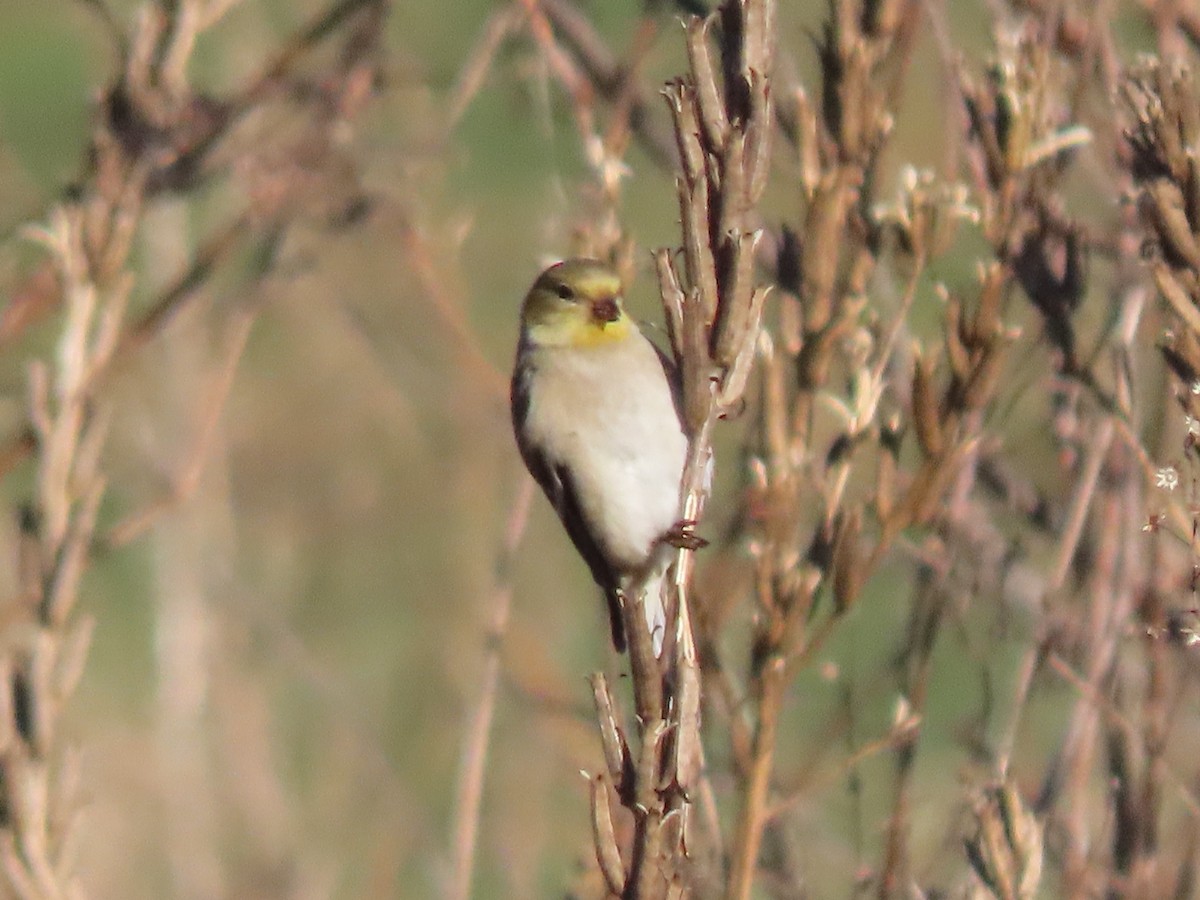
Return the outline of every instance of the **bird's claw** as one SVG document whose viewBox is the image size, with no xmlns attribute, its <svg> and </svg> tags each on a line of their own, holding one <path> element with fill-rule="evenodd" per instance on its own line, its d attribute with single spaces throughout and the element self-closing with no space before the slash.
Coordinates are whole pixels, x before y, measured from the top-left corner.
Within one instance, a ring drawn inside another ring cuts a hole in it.
<svg viewBox="0 0 1200 900">
<path fill-rule="evenodd" d="M 659 540 L 677 549 L 698 550 L 708 545 L 709 541 L 695 533 L 696 520 L 685 520 L 678 521 L 665 532 Z"/>
</svg>

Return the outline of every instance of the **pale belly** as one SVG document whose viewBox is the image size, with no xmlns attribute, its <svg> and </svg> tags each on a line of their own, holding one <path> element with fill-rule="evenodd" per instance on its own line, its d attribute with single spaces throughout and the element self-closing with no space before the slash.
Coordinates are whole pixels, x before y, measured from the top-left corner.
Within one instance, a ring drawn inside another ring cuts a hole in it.
<svg viewBox="0 0 1200 900">
<path fill-rule="evenodd" d="M 532 435 L 549 457 L 570 467 L 582 507 L 607 560 L 615 569 L 628 571 L 644 564 L 656 542 L 677 519 L 679 489 L 687 449 L 669 389 L 653 347 L 642 336 L 635 337 L 636 345 L 620 355 L 620 364 L 601 350 L 564 359 L 551 352 L 539 361 L 547 376 L 531 399 L 528 424 Z"/>
<path fill-rule="evenodd" d="M 650 421 L 633 418 L 619 419 L 620 442 L 614 447 L 580 432 L 581 454 L 591 462 L 582 468 L 588 475 L 577 479 L 580 496 L 589 520 L 597 524 L 599 541 L 613 565 L 620 569 L 635 568 L 645 561 L 657 540 L 670 528 L 677 518 L 679 486 L 687 446 L 678 431 L 673 435 L 663 426 L 674 423 L 673 409 L 671 419 Z"/>
</svg>

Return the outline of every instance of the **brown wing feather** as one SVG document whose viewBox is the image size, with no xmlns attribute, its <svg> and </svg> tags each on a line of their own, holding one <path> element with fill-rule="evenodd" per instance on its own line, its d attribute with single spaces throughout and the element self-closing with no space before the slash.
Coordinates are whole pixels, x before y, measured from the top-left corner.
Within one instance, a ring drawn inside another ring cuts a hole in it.
<svg viewBox="0 0 1200 900">
<path fill-rule="evenodd" d="M 618 651 L 625 650 L 625 639 L 617 591 L 619 582 L 617 574 L 609 564 L 586 526 L 576 489 L 568 469 L 556 460 L 551 459 L 537 446 L 531 444 L 524 439 L 524 423 L 530 404 L 529 382 L 533 371 L 531 365 L 523 362 L 515 368 L 511 385 L 511 410 L 517 445 L 525 464 L 553 506 L 574 546 L 588 566 L 595 581 L 603 590 L 607 601 L 613 643 Z"/>
</svg>

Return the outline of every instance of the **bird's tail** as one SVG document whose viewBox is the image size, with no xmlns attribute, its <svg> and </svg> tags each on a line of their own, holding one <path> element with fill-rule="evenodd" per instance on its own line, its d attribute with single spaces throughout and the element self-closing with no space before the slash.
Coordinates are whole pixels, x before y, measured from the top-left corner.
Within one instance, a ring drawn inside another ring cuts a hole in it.
<svg viewBox="0 0 1200 900">
<path fill-rule="evenodd" d="M 643 586 L 643 601 L 646 626 L 651 636 L 653 651 L 656 657 L 661 657 L 665 637 L 666 619 L 663 599 L 666 571 L 664 568 L 650 574 Z M 613 644 L 618 653 L 625 653 L 627 644 L 621 605 L 632 601 L 628 594 L 624 594 L 625 600 L 621 599 L 623 589 L 613 589 L 605 592 L 610 620 L 611 632 Z"/>
<path fill-rule="evenodd" d="M 666 623 L 665 609 L 663 599 L 665 584 L 666 569 L 661 569 L 655 573 L 646 581 L 644 593 L 644 608 L 647 627 L 651 634 L 653 650 L 656 657 L 661 657 L 665 635 Z"/>
</svg>

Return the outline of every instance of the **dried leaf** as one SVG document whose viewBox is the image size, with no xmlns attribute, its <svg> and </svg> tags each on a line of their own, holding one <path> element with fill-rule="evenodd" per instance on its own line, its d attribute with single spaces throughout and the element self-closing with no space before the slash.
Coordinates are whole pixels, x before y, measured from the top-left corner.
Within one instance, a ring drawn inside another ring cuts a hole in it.
<svg viewBox="0 0 1200 900">
<path fill-rule="evenodd" d="M 719 152 L 724 146 L 729 130 L 722 94 L 713 65 L 708 39 L 708 32 L 712 19 L 693 17 L 686 24 L 686 47 L 694 85 L 697 107 L 708 146 L 711 150 Z"/>
<path fill-rule="evenodd" d="M 594 845 L 597 861 L 602 875 L 610 892 L 618 897 L 623 895 L 627 876 L 617 843 L 610 804 L 610 794 L 606 777 L 601 773 L 590 778 L 590 803 Z"/>
</svg>

